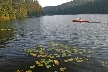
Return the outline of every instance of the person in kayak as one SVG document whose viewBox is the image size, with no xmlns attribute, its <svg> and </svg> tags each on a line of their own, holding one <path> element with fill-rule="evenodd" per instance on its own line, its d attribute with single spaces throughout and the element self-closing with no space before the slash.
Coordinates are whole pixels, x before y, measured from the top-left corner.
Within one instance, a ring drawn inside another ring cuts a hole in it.
<svg viewBox="0 0 108 72">
<path fill-rule="evenodd" d="M 78 21 L 82 21 L 82 18 L 79 19 L 77 18 Z"/>
<path fill-rule="evenodd" d="M 79 21 L 82 21 L 82 18 L 80 18 Z"/>
</svg>

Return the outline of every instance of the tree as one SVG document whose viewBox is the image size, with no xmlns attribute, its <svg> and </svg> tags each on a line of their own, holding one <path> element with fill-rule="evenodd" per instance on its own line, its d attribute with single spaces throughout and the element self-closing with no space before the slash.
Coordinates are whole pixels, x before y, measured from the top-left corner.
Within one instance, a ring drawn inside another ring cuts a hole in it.
<svg viewBox="0 0 108 72">
<path fill-rule="evenodd" d="M 77 3 L 79 2 L 75 3 L 77 1 L 75 0 L 75 2 L 66 3 L 59 6 L 55 6 L 45 7 L 44 10 L 45 14 L 52 14 L 50 15 L 55 14 L 88 14 L 86 13 L 91 14 L 89 13 L 93 14 L 97 13 L 104 14 L 108 13 L 108 3 L 107 5 L 108 1 L 108 0 L 96 0 L 92 1 L 92 0 L 91 1 L 79 4 Z M 76 4 L 73 4 L 74 3 Z"/>
<path fill-rule="evenodd" d="M 0 0 L 0 20 L 5 19 L 11 19 L 24 18 L 28 16 L 32 17 L 33 16 L 39 16 L 43 14 L 43 9 L 39 4 L 37 0 L 32 1 L 34 0 Z"/>
</svg>

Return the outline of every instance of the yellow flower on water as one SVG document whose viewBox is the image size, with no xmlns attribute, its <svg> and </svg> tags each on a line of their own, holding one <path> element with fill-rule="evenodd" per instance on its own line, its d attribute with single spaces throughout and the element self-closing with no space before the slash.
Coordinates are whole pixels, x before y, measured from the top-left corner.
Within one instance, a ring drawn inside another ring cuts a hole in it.
<svg viewBox="0 0 108 72">
<path fill-rule="evenodd" d="M 70 54 L 68 54 L 68 56 L 73 56 Z"/>
<path fill-rule="evenodd" d="M 106 62 L 101 62 L 101 64 L 106 65 L 108 63 Z"/>
<path fill-rule="evenodd" d="M 56 53 L 54 54 L 53 55 L 57 56 L 55 55 L 59 55 Z"/>
<path fill-rule="evenodd" d="M 49 50 L 53 50 L 50 48 L 46 49 Z"/>
<path fill-rule="evenodd" d="M 59 65 L 59 61 L 58 60 L 54 60 L 54 63 L 57 65 Z"/>
<path fill-rule="evenodd" d="M 90 60 L 88 58 L 85 60 Z"/>
<path fill-rule="evenodd" d="M 30 66 L 30 68 L 34 68 L 36 66 L 34 65 L 32 66 Z"/>
<path fill-rule="evenodd" d="M 32 56 L 36 56 L 38 54 L 32 54 Z"/>
<path fill-rule="evenodd" d="M 42 55 L 38 55 L 37 57 L 42 57 Z"/>
<path fill-rule="evenodd" d="M 68 62 L 68 60 L 64 60 L 64 62 Z"/>
<path fill-rule="evenodd" d="M 55 44 L 55 46 L 59 46 L 59 44 Z"/>
<path fill-rule="evenodd" d="M 55 46 L 55 42 L 50 42 L 50 46 Z"/>
<path fill-rule="evenodd" d="M 5 29 L 0 29 L 3 30 Z"/>
<path fill-rule="evenodd" d="M 55 56 L 58 57 L 60 57 L 60 55 Z"/>
<path fill-rule="evenodd" d="M 77 58 L 75 58 L 77 62 L 82 62 L 84 60 L 81 58 L 75 57 Z"/>
<path fill-rule="evenodd" d="M 49 62 L 53 62 L 53 60 L 49 59 Z"/>
<path fill-rule="evenodd" d="M 89 58 L 92 56 L 88 55 L 86 56 Z"/>
<path fill-rule="evenodd" d="M 64 53 L 63 52 L 62 57 L 65 57 L 66 55 L 66 53 Z"/>
<path fill-rule="evenodd" d="M 77 49 L 73 49 L 71 50 L 75 53 L 78 53 L 78 50 Z"/>
<path fill-rule="evenodd" d="M 36 64 L 40 64 L 40 62 L 39 61 L 35 61 Z"/>
<path fill-rule="evenodd" d="M 60 52 L 60 49 L 59 48 L 54 50 L 58 51 L 56 52 Z"/>
<path fill-rule="evenodd" d="M 71 58 L 69 59 L 67 60 L 69 61 L 73 61 L 75 59 Z"/>
<path fill-rule="evenodd" d="M 43 64 L 39 64 L 38 66 L 43 66 Z"/>
<path fill-rule="evenodd" d="M 19 70 L 17 70 L 17 72 L 22 72 Z"/>
<path fill-rule="evenodd" d="M 65 67 L 61 67 L 60 70 L 61 71 L 63 71 L 67 69 Z"/>
<path fill-rule="evenodd" d="M 54 57 L 55 56 L 51 56 L 49 57 L 53 59 Z"/>
<path fill-rule="evenodd" d="M 47 68 L 50 68 L 52 66 L 50 65 L 46 65 Z"/>
<path fill-rule="evenodd" d="M 27 70 L 29 71 L 25 71 L 28 72 L 33 72 L 31 70 Z"/>
<path fill-rule="evenodd" d="M 77 62 L 82 62 L 84 60 L 77 60 Z"/>
<path fill-rule="evenodd" d="M 43 57 L 43 58 L 47 56 L 45 55 L 40 56 Z"/>
<path fill-rule="evenodd" d="M 7 29 L 10 30 L 12 29 Z"/>
<path fill-rule="evenodd" d="M 46 53 L 44 52 L 38 52 L 42 55 Z"/>
</svg>

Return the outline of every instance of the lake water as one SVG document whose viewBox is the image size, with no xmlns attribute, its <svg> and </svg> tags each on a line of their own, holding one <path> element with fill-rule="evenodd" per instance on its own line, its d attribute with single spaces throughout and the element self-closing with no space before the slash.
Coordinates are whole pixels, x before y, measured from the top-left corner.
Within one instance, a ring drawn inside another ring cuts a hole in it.
<svg viewBox="0 0 108 72">
<path fill-rule="evenodd" d="M 0 68 L 0 72 L 48 72 L 108 72 L 108 15 L 106 14 L 81 14 L 77 15 L 63 15 L 45 16 L 33 18 L 20 19 L 16 20 L 4 21 L 0 21 Z M 42 61 L 43 66 L 37 66 L 39 65 L 35 63 L 38 59 L 38 62 L 43 59 L 46 60 L 54 60 L 47 65 L 52 66 L 48 68 L 47 69 L 46 63 L 45 65 Z M 92 23 L 75 23 L 71 21 L 74 19 L 76 19 L 81 17 L 84 20 L 88 20 Z M 54 56 L 54 58 L 48 57 L 49 54 L 50 56 L 57 55 L 55 54 L 56 52 L 58 56 L 60 55 L 60 57 L 59 57 Z M 43 55 L 42 56 L 46 54 L 47 56 L 41 57 L 35 55 L 39 54 Z M 31 52 L 31 50 L 35 50 L 37 52 Z M 37 49 L 42 48 L 41 52 L 38 51 L 41 51 Z M 63 53 L 64 57 L 61 56 Z M 95 22 L 99 22 L 100 23 L 95 23 Z M 52 46 L 49 45 L 52 43 Z M 84 59 L 83 60 L 83 61 L 80 60 Z M 73 50 L 74 52 L 71 51 Z"/>
</svg>

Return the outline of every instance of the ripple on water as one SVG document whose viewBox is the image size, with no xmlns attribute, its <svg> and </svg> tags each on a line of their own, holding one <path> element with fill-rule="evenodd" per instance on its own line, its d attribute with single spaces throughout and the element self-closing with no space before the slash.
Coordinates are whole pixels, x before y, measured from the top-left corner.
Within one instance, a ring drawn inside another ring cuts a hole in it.
<svg viewBox="0 0 108 72">
<path fill-rule="evenodd" d="M 15 72 L 20 69 L 24 69 L 25 71 L 30 68 L 30 66 L 34 64 L 34 61 L 40 59 L 36 57 L 26 56 L 27 52 L 22 52 L 21 50 L 25 49 L 23 48 L 28 48 L 32 49 L 34 47 L 41 45 L 47 49 L 48 47 L 52 47 L 48 44 L 52 41 L 56 42 L 60 44 L 68 45 L 76 48 L 79 49 L 78 51 L 90 52 L 88 53 L 84 53 L 81 55 L 77 54 L 73 54 L 73 57 L 78 56 L 85 58 L 86 58 L 87 54 L 89 56 L 91 50 L 92 51 L 94 52 L 91 55 L 91 59 L 88 61 L 87 61 L 80 63 L 75 62 L 65 63 L 61 61 L 60 61 L 61 65 L 60 65 L 55 68 L 59 71 L 61 66 L 65 66 L 67 67 L 66 72 L 103 72 L 101 71 L 107 72 L 108 68 L 107 70 L 108 66 L 106 65 L 99 65 L 101 64 L 100 61 L 104 61 L 108 62 L 108 39 L 108 27 L 106 24 L 96 23 L 75 23 L 71 22 L 73 18 L 74 19 L 76 19 L 78 17 L 82 17 L 83 19 L 87 19 L 87 17 L 90 21 L 97 20 L 99 19 L 97 18 L 101 18 L 100 21 L 103 21 L 103 19 L 108 19 L 104 17 L 108 16 L 106 15 L 58 15 L 60 16 L 54 15 L 56 16 L 47 16 L 36 18 L 30 18 L 23 20 L 13 20 L 13 23 L 15 24 L 9 23 L 10 24 L 6 26 L 6 28 L 8 27 L 13 30 L 12 33 L 8 33 L 7 31 L 7 35 L 10 35 L 8 41 L 8 37 L 6 35 L 6 34 L 1 33 L 2 35 L 1 37 L 5 39 L 7 39 L 5 43 L 4 41 L 4 44 L 0 44 L 0 72 L 4 72 L 11 71 Z M 37 65 L 36 69 L 33 69 L 33 72 L 51 72 L 51 69 L 46 69 L 46 67 L 38 67 Z M 66 59 L 67 59 L 67 57 L 65 58 L 58 58 L 61 60 Z M 49 52 L 52 54 L 57 52 L 51 51 Z M 5 36 L 6 38 L 4 38 Z M 93 18 L 95 19 L 92 19 Z M 106 21 L 107 23 L 107 20 Z"/>
</svg>

